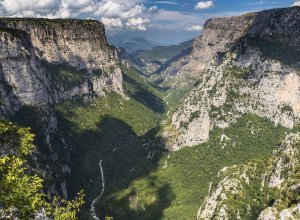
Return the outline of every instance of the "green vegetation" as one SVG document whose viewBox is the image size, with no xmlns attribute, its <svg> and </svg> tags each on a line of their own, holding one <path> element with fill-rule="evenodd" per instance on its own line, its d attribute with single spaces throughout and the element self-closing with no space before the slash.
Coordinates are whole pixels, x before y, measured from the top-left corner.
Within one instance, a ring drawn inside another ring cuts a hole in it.
<svg viewBox="0 0 300 220">
<path fill-rule="evenodd" d="M 26 36 L 27 34 L 27 33 L 21 30 L 16 30 L 14 29 L 1 27 L 0 29 L 0 33 L 7 33 L 17 38 L 19 38 L 23 36 Z"/>
<path fill-rule="evenodd" d="M 281 112 L 287 112 L 292 114 L 293 112 L 293 111 L 292 107 L 288 105 L 284 105 L 281 109 Z"/>
<path fill-rule="evenodd" d="M 265 40 L 261 38 L 257 37 L 249 37 L 248 40 L 251 45 L 260 48 L 263 54 L 268 58 L 274 59 L 279 61 L 283 63 L 284 64 L 291 66 L 297 69 L 299 69 L 299 58 L 300 52 L 296 49 L 292 47 L 280 43 L 269 41 L 271 40 Z"/>
<path fill-rule="evenodd" d="M 189 122 L 191 122 L 195 119 L 199 117 L 200 112 L 198 111 L 194 111 L 196 112 L 192 112 L 189 119 Z"/>
<path fill-rule="evenodd" d="M 0 23 L 1 23 L 5 25 L 12 25 L 16 23 L 26 23 L 34 25 L 53 26 L 58 24 L 62 26 L 67 26 L 75 24 L 84 25 L 94 25 L 99 22 L 95 20 L 85 19 L 87 20 L 73 19 L 57 19 L 37 18 L 17 18 L 7 17 L 3 17 L 1 18 L 0 19 Z"/>
<path fill-rule="evenodd" d="M 144 134 L 152 128 L 156 127 L 160 120 L 160 114 L 157 113 L 146 107 L 142 104 L 138 102 L 133 99 L 125 100 L 119 95 L 115 93 L 111 93 L 109 96 L 89 101 L 85 101 L 78 99 L 66 101 L 56 106 L 57 111 L 61 112 L 68 117 L 69 121 L 75 124 L 80 129 L 85 130 L 83 129 L 97 130 L 98 126 L 102 119 L 107 118 L 115 118 L 122 121 L 130 126 L 135 134 Z"/>
<path fill-rule="evenodd" d="M 286 129 L 274 126 L 271 122 L 253 115 L 245 115 L 227 129 L 216 129 L 211 132 L 209 142 L 197 146 L 183 149 L 171 154 L 163 153 L 162 149 L 154 148 L 151 153 L 144 144 L 156 134 L 152 128 L 156 127 L 161 119 L 161 114 L 135 99 L 125 100 L 115 93 L 107 97 L 86 102 L 78 101 L 68 101 L 56 107 L 59 114 L 61 130 L 66 130 L 67 143 L 74 147 L 72 157 L 72 174 L 69 180 L 72 193 L 78 191 L 80 186 L 85 189 L 87 196 L 87 205 L 81 215 L 82 218 L 89 218 L 89 204 L 101 190 L 100 173 L 97 164 L 101 158 L 103 162 L 103 167 L 106 180 L 106 188 L 103 196 L 97 205 L 99 217 L 111 216 L 117 219 L 194 219 L 200 205 L 207 193 L 209 182 L 214 180 L 218 171 L 226 166 L 242 164 L 252 160 L 270 155 L 272 151 L 283 136 Z M 127 89 L 134 93 L 138 87 L 132 85 Z M 146 159 L 154 151 L 154 160 Z M 229 139 L 221 141 L 221 137 L 224 133 Z"/>
<path fill-rule="evenodd" d="M 147 160 L 147 149 L 143 147 L 149 135 L 155 136 L 156 131 L 153 129 L 158 126 L 162 118 L 164 111 L 164 106 L 162 100 L 157 96 L 161 95 L 159 91 L 152 92 L 155 88 L 151 85 L 145 86 L 146 82 L 133 71 L 129 71 L 124 77 L 125 88 L 131 99 L 125 99 L 118 94 L 112 93 L 105 97 L 87 101 L 80 99 L 67 101 L 56 106 L 57 115 L 59 119 L 59 127 L 69 146 L 73 146 L 72 161 L 71 167 L 72 173 L 69 177 L 69 188 L 72 195 L 82 187 L 86 193 L 86 203 L 80 217 L 84 219 L 91 218 L 89 211 L 91 202 L 101 191 L 100 173 L 98 165 L 100 159 L 104 160 L 102 164 L 107 184 L 103 197 L 117 190 L 129 185 L 131 181 L 146 173 L 151 170 L 163 149 L 157 149 L 157 154 L 154 155 L 154 160 Z M 98 211 L 104 219 L 107 214 Z M 148 132 L 152 129 L 152 134 Z"/>
<path fill-rule="evenodd" d="M 249 75 L 251 71 L 249 70 L 251 69 L 236 67 L 238 66 L 229 66 L 224 72 L 224 76 L 227 77 L 231 76 L 232 77 L 233 77 L 237 79 L 246 79 Z"/>
<path fill-rule="evenodd" d="M 68 66 L 61 64 L 52 64 L 45 61 L 43 61 L 43 64 L 46 69 L 47 73 L 49 73 L 51 78 L 51 80 L 53 80 L 55 84 L 64 88 L 67 89 L 73 88 L 73 87 L 82 85 L 85 80 L 87 70 L 78 70 L 74 67 Z"/>
<path fill-rule="evenodd" d="M 141 147 L 145 141 L 143 135 L 149 130 L 157 125 L 159 121 L 159 115 L 133 99 L 125 100 L 117 94 L 111 94 L 110 96 L 86 103 L 75 101 L 66 102 L 56 108 L 60 115 L 60 122 L 61 130 L 65 130 L 68 144 L 74 147 L 72 157 L 72 174 L 69 179 L 71 192 L 75 192 L 82 187 L 86 190 L 86 200 L 88 205 L 101 191 L 101 183 L 98 181 L 100 177 L 98 163 L 100 159 L 103 159 L 103 167 L 108 185 L 105 194 L 113 191 L 125 185 L 129 184 L 130 181 L 143 173 L 152 166 L 152 162 L 145 160 L 147 152 Z M 85 210 L 82 214 L 85 218 L 89 217 L 89 206 L 85 206 Z"/>
<path fill-rule="evenodd" d="M 249 163 L 234 167 L 231 167 L 227 169 L 214 181 L 212 191 L 216 190 L 217 185 L 222 179 L 227 178 L 237 180 L 241 187 L 233 194 L 230 188 L 226 193 L 227 198 L 218 204 L 218 207 L 226 206 L 226 211 L 228 219 L 235 219 L 238 214 L 243 219 L 257 219 L 261 212 L 267 208 L 272 207 L 276 209 L 280 212 L 286 209 L 295 207 L 300 202 L 300 198 L 298 190 L 299 176 L 299 165 L 294 166 L 290 163 L 292 158 L 284 154 L 284 148 L 277 148 L 277 152 L 271 157 L 267 156 L 254 160 Z M 270 176 L 275 173 L 274 167 L 279 159 L 280 157 L 285 165 L 280 176 L 283 181 L 279 187 L 270 188 L 267 183 L 262 185 L 262 181 L 268 181 Z M 300 143 L 293 143 L 293 148 L 300 149 Z M 299 154 L 296 152 L 295 159 L 300 159 Z M 282 147 L 286 147 L 287 142 L 282 142 Z M 265 176 L 265 180 L 262 180 L 262 176 Z"/>
<path fill-rule="evenodd" d="M 146 50 L 142 50 L 133 52 L 133 54 L 134 56 L 146 61 L 147 62 L 152 62 L 160 60 L 168 60 L 175 56 L 179 54 L 184 50 L 192 46 L 194 40 L 190 40 L 182 43 L 178 45 L 162 46 L 153 47 L 153 48 Z"/>
<path fill-rule="evenodd" d="M 123 74 L 124 85 L 126 93 L 131 97 L 145 106 L 150 109 L 158 113 L 164 113 L 166 107 L 162 99 L 164 93 L 163 89 L 157 87 L 153 84 L 149 82 L 146 78 L 141 76 L 136 69 L 132 68 L 128 69 L 121 65 L 122 71 L 127 74 Z"/>
<path fill-rule="evenodd" d="M 158 163 L 158 167 L 147 175 L 132 182 L 127 188 L 115 192 L 110 195 L 105 197 L 102 208 L 109 216 L 113 216 L 118 219 L 148 219 L 153 216 L 165 219 L 194 219 L 201 203 L 207 194 L 209 182 L 215 178 L 218 171 L 226 166 L 239 165 L 258 158 L 262 158 L 271 155 L 272 151 L 283 136 L 286 129 L 279 127 L 275 127 L 270 121 L 251 115 L 246 115 L 239 119 L 237 123 L 225 129 L 216 129 L 210 133 L 210 139 L 207 143 L 197 146 L 189 148 L 185 148 L 169 155 L 164 155 Z M 222 142 L 220 137 L 224 134 L 231 139 Z"/>
<path fill-rule="evenodd" d="M 32 175 L 28 174 L 28 170 L 27 157 L 34 151 L 33 141 L 34 135 L 29 132 L 29 129 L 20 127 L 5 121 L 0 121 L 0 149 L 1 153 L 0 162 L 0 205 L 1 203 L 0 216 L 1 219 L 8 219 L 17 218 L 26 220 L 31 219 L 39 212 L 43 209 L 45 210 L 44 215 L 45 215 L 56 220 L 69 220 L 76 219 L 76 215 L 80 207 L 83 203 L 83 195 L 82 191 L 77 195 L 78 197 L 72 201 L 67 201 L 58 197 L 57 197 L 50 203 L 46 200 L 46 196 L 43 191 L 43 180 L 36 175 Z"/>
</svg>

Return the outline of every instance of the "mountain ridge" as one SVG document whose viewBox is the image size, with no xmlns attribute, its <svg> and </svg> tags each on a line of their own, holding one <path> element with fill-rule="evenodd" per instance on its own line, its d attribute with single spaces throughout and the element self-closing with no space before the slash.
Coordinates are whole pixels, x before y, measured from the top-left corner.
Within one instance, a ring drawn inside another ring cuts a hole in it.
<svg viewBox="0 0 300 220">
<path fill-rule="evenodd" d="M 292 128 L 298 120 L 299 110 L 296 100 L 299 100 L 297 85 L 299 76 L 297 68 L 282 61 L 275 56 L 271 57 L 265 54 L 265 49 L 260 47 L 260 41 L 267 41 L 268 36 L 273 36 L 276 30 L 282 33 L 281 26 L 284 31 L 287 26 L 300 12 L 299 7 L 292 8 L 264 11 L 255 15 L 234 17 L 222 19 L 213 19 L 206 22 L 202 36 L 196 40 L 192 53 L 177 72 L 179 76 L 191 71 L 201 83 L 190 94 L 181 108 L 173 116 L 170 129 L 171 133 L 166 132 L 166 136 L 172 136 L 173 128 L 181 134 L 176 137 L 181 144 L 175 144 L 175 146 L 185 145 L 189 146 L 198 144 L 208 139 L 209 131 L 215 127 L 225 127 L 234 122 L 239 115 L 248 112 L 269 118 L 276 123 Z M 291 30 L 296 29 L 299 22 L 295 22 L 289 25 L 290 31 L 286 31 L 278 43 L 292 45 L 297 44 L 298 34 Z M 262 32 L 254 32 L 257 24 L 261 24 L 260 18 L 263 17 L 265 24 Z M 287 109 L 292 109 L 293 113 L 283 110 L 285 105 Z M 271 23 L 276 29 L 267 29 Z M 287 57 L 280 53 L 278 56 Z M 227 110 L 221 108 L 228 106 Z M 215 111 L 215 116 L 210 114 Z M 289 88 L 295 88 L 288 92 Z M 288 20 L 280 19 L 283 17 Z"/>
</svg>

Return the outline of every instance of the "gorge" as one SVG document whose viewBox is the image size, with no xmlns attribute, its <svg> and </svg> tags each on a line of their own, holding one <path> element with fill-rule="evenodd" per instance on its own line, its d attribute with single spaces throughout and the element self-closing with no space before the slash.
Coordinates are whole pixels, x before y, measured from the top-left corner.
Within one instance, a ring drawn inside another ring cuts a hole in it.
<svg viewBox="0 0 300 220">
<path fill-rule="evenodd" d="M 159 47 L 131 53 L 109 44 L 106 38 L 104 25 L 100 21 L 71 19 L 22 18 L 0 18 L 0 108 L 1 124 L 11 121 L 21 127 L 28 127 L 35 136 L 34 143 L 36 149 L 29 158 L 27 166 L 30 173 L 42 177 L 45 196 L 51 201 L 56 195 L 68 200 L 74 199 L 78 192 L 84 190 L 84 203 L 77 215 L 79 219 L 267 219 L 300 219 L 299 151 L 300 145 L 300 88 L 299 68 L 300 62 L 300 6 L 245 14 L 241 16 L 210 19 L 205 23 L 202 34 L 196 39 L 177 46 Z M 15 155 L 15 149 L 6 148 L 6 140 L 3 132 L 0 137 L 1 144 L 0 155 Z M 0 216 L 12 216 L 12 207 L 5 207 L 0 195 Z M 27 219 L 39 219 L 35 213 L 30 213 Z"/>
</svg>

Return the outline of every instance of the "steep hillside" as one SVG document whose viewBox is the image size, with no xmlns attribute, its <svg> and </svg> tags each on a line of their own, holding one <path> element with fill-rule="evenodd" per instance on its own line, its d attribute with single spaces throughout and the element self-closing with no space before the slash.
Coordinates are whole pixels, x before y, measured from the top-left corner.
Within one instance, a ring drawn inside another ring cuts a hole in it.
<svg viewBox="0 0 300 220">
<path fill-rule="evenodd" d="M 209 196 L 207 196 L 198 212 L 197 219 L 210 219 L 214 217 L 225 219 L 271 219 L 299 219 L 299 207 L 300 203 L 299 190 L 299 133 L 295 133 L 287 135 L 280 145 L 278 149 L 274 150 L 272 157 L 264 158 L 247 163 L 239 166 L 225 167 L 218 174 L 218 181 L 210 183 Z"/>
<path fill-rule="evenodd" d="M 43 190 L 43 179 L 41 175 L 30 168 L 28 159 L 34 150 L 35 148 L 33 144 L 34 135 L 29 132 L 29 128 L 19 127 L 12 123 L 0 120 L 0 202 L 0 219 L 22 219 L 26 220 L 33 219 L 41 219 L 48 220 L 52 219 L 71 220 L 75 220 L 80 207 L 83 203 L 83 193 L 81 192 L 77 194 L 78 196 L 75 200 L 71 201 L 64 200 L 59 197 L 55 197 L 54 199 L 47 198 Z"/>
<path fill-rule="evenodd" d="M 280 124 L 288 128 L 293 128 L 299 121 L 299 66 L 299 17 L 300 11 L 299 7 L 285 9 L 279 9 L 236 17 L 220 19 L 213 19 L 206 22 L 202 36 L 196 40 L 192 54 L 185 65 L 181 66 L 177 73 L 179 75 L 188 70 L 197 77 L 198 83 L 172 117 L 171 123 L 165 127 L 165 136 L 169 137 L 169 147 L 175 150 L 184 146 L 190 146 L 205 142 L 209 137 L 209 131 L 216 127 L 223 128 L 228 126 L 245 113 L 251 113 L 268 118 L 276 124 Z"/>
<path fill-rule="evenodd" d="M 287 129 L 280 127 L 276 127 L 268 120 L 252 115 L 244 115 L 235 123 L 224 129 L 216 129 L 210 133 L 211 138 L 206 143 L 188 148 L 184 148 L 175 152 L 166 152 L 161 154 L 153 150 L 157 146 L 166 147 L 164 142 L 151 141 L 146 144 L 147 148 L 155 152 L 155 160 L 151 160 L 152 154 L 149 154 L 149 158 L 143 162 L 155 165 L 150 166 L 134 179 L 121 185 L 117 188 L 104 194 L 100 202 L 100 214 L 103 216 L 111 216 L 117 219 L 195 219 L 199 208 L 206 196 L 209 189 L 209 183 L 213 181 L 217 182 L 216 177 L 218 172 L 225 167 L 230 167 L 234 165 L 240 165 L 261 158 L 267 158 L 271 156 L 272 152 L 283 137 Z M 123 173 L 119 175 L 124 179 L 128 175 L 133 175 L 137 168 L 140 172 L 140 168 L 133 166 L 134 170 L 129 173 Z M 107 180 L 107 187 L 116 182 Z M 108 165 L 104 169 L 110 169 Z M 156 163 L 157 155 L 159 160 Z"/>
<path fill-rule="evenodd" d="M 0 116 L 31 128 L 37 136 L 36 143 L 38 152 L 35 156 L 38 158 L 36 166 L 44 172 L 47 188 L 49 195 L 58 193 L 66 198 L 68 194 L 66 186 L 65 176 L 69 171 L 71 147 L 66 145 L 63 137 L 57 126 L 58 120 L 55 115 L 52 105 L 67 99 L 78 97 L 85 98 L 99 96 L 104 96 L 106 92 L 116 92 L 125 97 L 123 90 L 122 75 L 116 50 L 107 44 L 103 24 L 97 21 L 87 20 L 61 20 L 17 18 L 0 18 L 0 46 L 1 50 L 0 65 L 0 95 L 1 101 Z"/>
</svg>

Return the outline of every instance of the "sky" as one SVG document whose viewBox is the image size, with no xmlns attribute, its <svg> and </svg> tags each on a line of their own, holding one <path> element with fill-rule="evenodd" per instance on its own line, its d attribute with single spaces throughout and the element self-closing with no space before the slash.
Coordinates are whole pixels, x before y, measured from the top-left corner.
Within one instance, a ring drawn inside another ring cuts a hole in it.
<svg viewBox="0 0 300 220">
<path fill-rule="evenodd" d="M 200 35 L 205 21 L 210 18 L 239 15 L 244 13 L 282 7 L 289 7 L 295 5 L 300 6 L 300 1 L 296 0 L 196 0 L 0 0 L 0 16 L 21 17 L 33 17 L 66 18 L 95 19 L 102 21 L 105 25 L 107 34 L 109 39 L 117 39 L 122 40 L 139 37 L 144 38 L 156 45 L 163 45 L 176 44 L 196 37 Z"/>
</svg>

